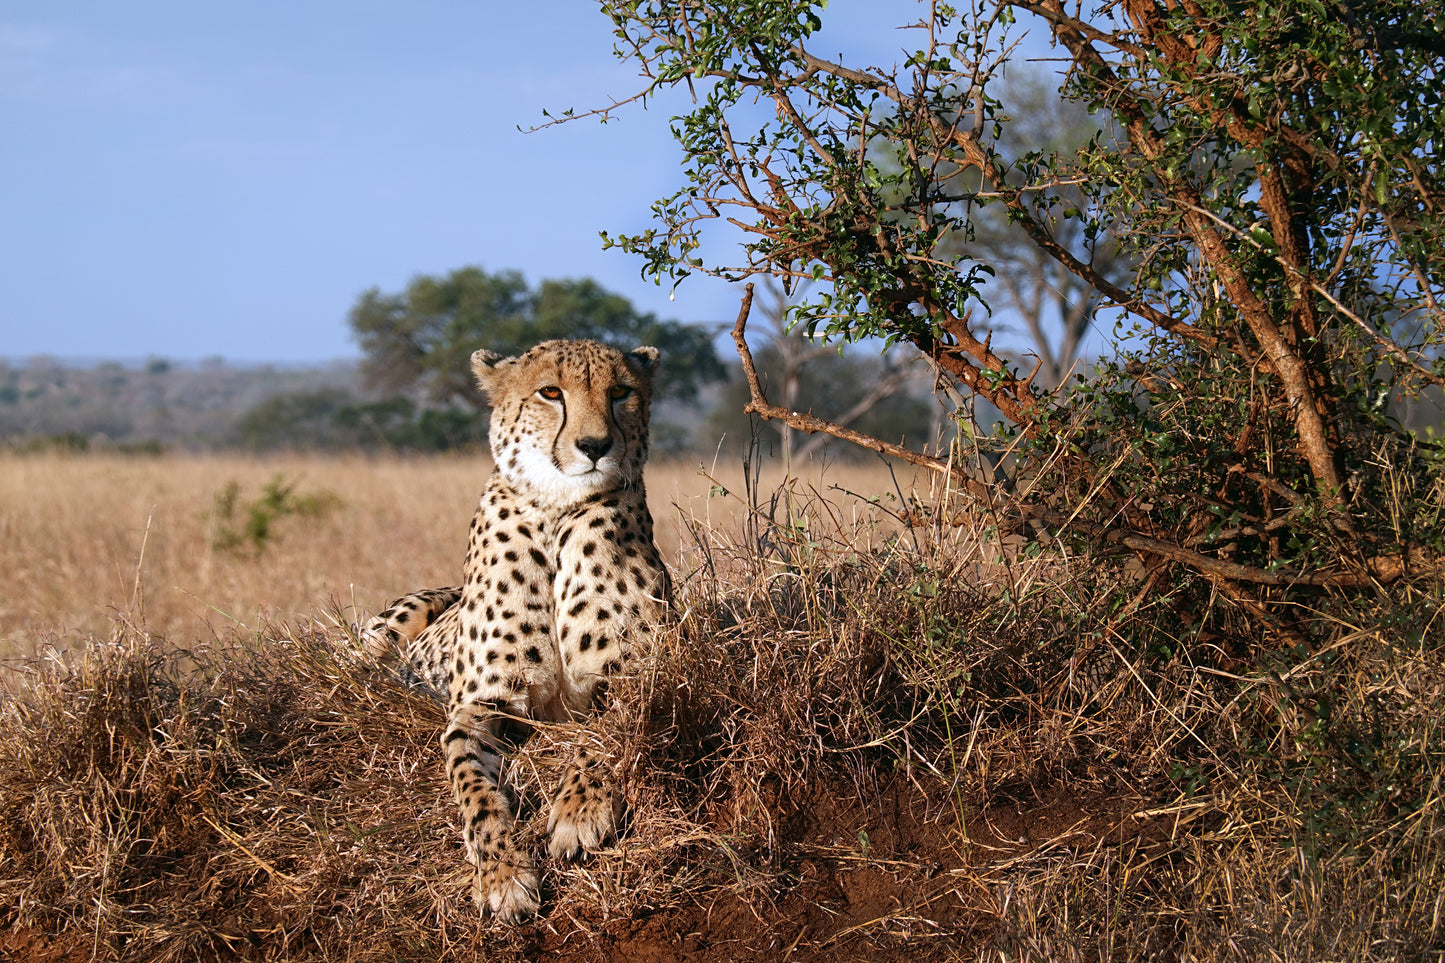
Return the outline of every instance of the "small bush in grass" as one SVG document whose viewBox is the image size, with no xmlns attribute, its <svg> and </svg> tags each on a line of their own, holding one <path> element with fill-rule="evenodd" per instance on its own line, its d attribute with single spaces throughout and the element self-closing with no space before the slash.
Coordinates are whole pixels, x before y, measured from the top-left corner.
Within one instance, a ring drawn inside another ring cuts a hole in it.
<svg viewBox="0 0 1445 963">
<path fill-rule="evenodd" d="M 253 500 L 242 504 L 240 483 L 231 479 L 215 496 L 211 515 L 212 531 L 212 547 L 219 551 L 247 552 L 259 556 L 276 537 L 275 526 L 279 520 L 293 516 L 305 519 L 319 519 L 331 513 L 341 505 L 340 497 L 333 492 L 323 490 L 315 493 L 297 492 L 295 482 L 288 483 L 278 474 L 264 485 L 261 493 Z"/>
</svg>

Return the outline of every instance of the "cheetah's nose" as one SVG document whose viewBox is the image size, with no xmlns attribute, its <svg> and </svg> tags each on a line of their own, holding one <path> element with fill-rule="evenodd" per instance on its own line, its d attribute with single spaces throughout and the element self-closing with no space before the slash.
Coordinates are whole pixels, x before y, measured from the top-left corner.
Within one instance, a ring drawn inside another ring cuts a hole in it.
<svg viewBox="0 0 1445 963">
<path fill-rule="evenodd" d="M 608 437 L 589 437 L 578 439 L 575 443 L 575 447 L 595 463 L 608 453 L 613 445 L 612 439 Z"/>
</svg>

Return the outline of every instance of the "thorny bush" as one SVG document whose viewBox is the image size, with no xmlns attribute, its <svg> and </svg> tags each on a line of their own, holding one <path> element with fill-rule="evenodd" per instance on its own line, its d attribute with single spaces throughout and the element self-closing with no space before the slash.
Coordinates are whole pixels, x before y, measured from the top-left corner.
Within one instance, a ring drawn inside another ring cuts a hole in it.
<svg viewBox="0 0 1445 963">
<path fill-rule="evenodd" d="M 822 336 L 912 343 L 965 400 L 959 431 L 982 447 L 1018 456 L 1024 492 L 979 482 L 968 457 L 887 450 L 951 473 L 981 502 L 1033 527 L 1135 555 L 1167 585 L 1196 580 L 1195 596 L 1229 598 L 1271 643 L 1316 645 L 1332 631 L 1315 613 L 1337 595 L 1369 596 L 1401 578 L 1440 584 L 1439 437 L 1398 420 L 1411 400 L 1430 395 L 1436 423 L 1445 375 L 1441 300 L 1445 295 L 1445 183 L 1441 177 L 1445 20 L 1405 0 L 1349 6 L 1313 0 L 1130 0 L 1073 7 L 1053 0 L 923 1 L 916 22 L 876 24 L 903 45 L 893 65 L 842 63 L 824 28 L 829 13 L 818 0 L 607 0 L 619 56 L 642 70 L 647 98 L 685 84 L 696 102 L 671 124 L 685 157 L 682 188 L 655 204 L 652 230 L 603 240 L 642 256 L 645 274 L 676 283 L 695 271 L 739 280 L 758 273 L 809 283 L 794 320 Z M 983 213 L 995 224 L 1000 210 L 1021 238 L 1085 283 L 1097 317 L 1118 320 L 1120 353 L 1061 394 L 1044 389 L 993 343 L 994 325 L 983 299 L 995 268 L 970 240 Z M 1023 30 L 1050 41 L 1059 65 L 1058 94 L 1099 117 L 1098 133 L 1080 145 L 1009 149 L 1001 94 Z M 727 221 L 744 231 L 740 259 L 726 264 L 706 242 L 710 225 Z M 973 437 L 975 398 L 1001 413 L 995 439 Z M 817 431 L 830 428 L 772 407 L 756 391 L 749 409 Z M 626 102 L 592 111 L 605 119 Z"/>
</svg>

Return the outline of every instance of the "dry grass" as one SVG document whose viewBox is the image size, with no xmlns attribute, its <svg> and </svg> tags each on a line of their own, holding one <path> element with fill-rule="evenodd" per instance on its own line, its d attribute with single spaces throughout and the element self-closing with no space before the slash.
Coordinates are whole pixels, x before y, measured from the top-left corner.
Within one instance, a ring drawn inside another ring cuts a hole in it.
<svg viewBox="0 0 1445 963">
<path fill-rule="evenodd" d="M 822 483 L 760 489 L 751 507 L 702 487 L 684 489 L 681 472 L 672 492 L 653 475 L 660 502 L 694 500 L 688 547 L 678 557 L 681 621 L 635 678 L 624 681 L 595 734 L 622 761 L 630 821 L 618 845 L 575 867 L 546 866 L 545 918 L 508 931 L 473 918 L 450 803 L 434 747 L 441 709 L 352 662 L 323 616 L 291 629 L 262 626 L 180 651 L 133 619 L 82 657 L 28 668 L 0 717 L 0 900 L 31 943 L 89 959 L 474 959 L 482 943 L 489 958 L 756 960 L 1440 960 L 1445 953 L 1445 845 L 1440 824 L 1445 757 L 1438 707 L 1445 693 L 1438 629 L 1418 614 L 1439 606 L 1439 587 L 1402 586 L 1376 600 L 1368 622 L 1343 607 L 1326 613 L 1334 634 L 1316 653 L 1260 652 L 1235 613 L 1211 615 L 1209 633 L 1181 621 L 1168 594 L 1139 597 L 1107 559 L 1000 550 L 985 527 L 909 532 Z M 548 726 L 519 748 L 511 770 L 528 836 L 540 848 L 546 797 L 577 730 Z M 377 473 L 438 469 L 381 462 Z M 352 560 L 332 551 L 326 571 Z"/>
<path fill-rule="evenodd" d="M 109 638 L 118 618 L 145 624 L 147 632 L 186 644 L 236 631 L 253 633 L 268 621 L 303 619 L 328 606 L 374 612 L 405 591 L 458 581 L 467 527 L 491 462 L 484 456 L 415 459 L 305 456 L 254 458 L 230 455 L 146 457 L 39 454 L 0 459 L 0 659 L 35 654 L 45 644 L 72 646 L 90 637 Z M 712 491 L 715 484 L 743 491 L 741 468 L 674 464 L 649 469 L 650 493 L 664 556 L 675 560 L 684 536 L 681 511 L 720 531 L 732 528 L 740 502 Z M 316 518 L 295 514 L 277 519 L 263 552 L 217 547 L 217 500 L 231 483 L 239 485 L 240 512 L 277 478 L 294 485 L 297 495 L 334 496 Z M 810 482 L 874 492 L 892 484 L 886 470 L 850 468 Z M 780 473 L 774 472 L 762 482 L 775 485 Z"/>
<path fill-rule="evenodd" d="M 330 598 L 373 606 L 413 585 L 445 584 L 463 549 L 466 522 L 488 465 L 476 459 L 442 459 L 416 464 L 395 460 L 296 458 L 257 460 L 232 456 L 162 457 L 36 455 L 0 461 L 0 642 L 13 656 L 33 653 L 44 640 L 68 643 L 91 636 L 108 638 L 116 614 L 145 623 L 152 632 L 187 644 L 235 629 L 254 632 L 266 620 L 314 612 Z M 253 500 L 278 475 L 309 493 L 335 492 L 340 504 L 319 518 L 281 518 L 263 554 L 219 549 L 215 546 L 216 499 L 231 482 L 239 483 L 242 501 Z"/>
</svg>

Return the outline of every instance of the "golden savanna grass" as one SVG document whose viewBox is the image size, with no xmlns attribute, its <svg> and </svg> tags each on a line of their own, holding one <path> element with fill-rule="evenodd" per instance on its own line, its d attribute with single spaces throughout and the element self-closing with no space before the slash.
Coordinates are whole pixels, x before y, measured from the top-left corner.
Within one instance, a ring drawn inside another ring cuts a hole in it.
<svg viewBox="0 0 1445 963">
<path fill-rule="evenodd" d="M 34 654 L 46 643 L 67 647 L 91 637 L 107 639 L 120 621 L 144 622 L 150 632 L 183 644 L 232 632 L 254 633 L 270 622 L 376 611 L 404 591 L 458 582 L 468 523 L 492 463 L 483 455 L 413 459 L 293 455 L 263 459 L 223 454 L 151 458 L 111 455 L 43 454 L 0 458 L 0 658 Z M 730 531 L 746 516 L 742 467 L 736 464 L 672 463 L 649 468 L 649 493 L 664 557 L 675 563 L 688 529 Z M 317 505 L 310 511 L 278 516 L 262 545 L 246 540 L 227 548 L 221 529 L 243 530 L 246 510 L 277 479 Z M 803 474 L 798 487 L 838 487 L 871 495 L 916 483 L 909 475 L 896 484 L 885 467 L 850 467 Z M 230 485 L 238 492 L 232 518 L 222 518 L 218 503 Z M 867 511 L 863 500 L 838 493 L 836 501 L 851 516 Z M 760 481 L 767 491 L 775 490 L 782 473 L 773 468 Z"/>
<path fill-rule="evenodd" d="M 344 623 L 410 587 L 452 582 L 485 463 L 476 459 L 423 460 L 41 457 L 4 464 L 5 594 L 31 608 L 5 613 L 4 634 L 23 655 L 50 641 L 63 656 L 14 661 L 0 705 L 0 952 L 22 959 L 489 960 L 1277 960 L 1441 960 L 1445 954 L 1445 743 L 1438 583 L 1403 583 L 1347 605 L 1321 599 L 1315 651 L 1268 650 L 1246 618 L 1187 588 L 1143 592 L 1125 559 L 1000 535 L 922 480 L 852 469 L 746 485 L 740 468 L 654 467 L 648 478 L 664 546 L 678 580 L 678 620 L 634 676 L 616 680 L 611 710 L 589 728 L 617 761 L 629 816 L 620 840 L 575 867 L 546 863 L 543 918 L 511 929 L 479 920 L 468 901 L 453 808 L 436 751 L 442 708 L 354 658 Z M 540 852 L 549 794 L 578 730 L 548 725 L 516 749 L 510 769 L 524 844 Z M 318 500 L 277 521 L 262 547 L 216 548 L 216 496 L 235 486 L 238 504 L 255 499 L 278 474 Z"/>
</svg>

